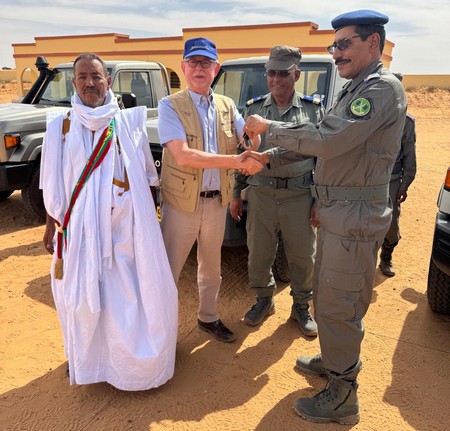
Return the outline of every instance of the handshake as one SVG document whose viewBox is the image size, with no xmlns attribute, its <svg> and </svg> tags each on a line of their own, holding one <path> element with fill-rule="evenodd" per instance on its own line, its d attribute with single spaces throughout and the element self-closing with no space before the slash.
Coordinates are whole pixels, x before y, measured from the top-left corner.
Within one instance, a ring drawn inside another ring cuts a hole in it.
<svg viewBox="0 0 450 431">
<path fill-rule="evenodd" d="M 268 162 L 269 164 L 269 159 L 266 153 L 260 153 L 252 151 L 247 150 L 238 156 L 238 165 L 236 168 L 239 173 L 246 175 L 252 175 L 256 173 L 261 171 Z"/>
<path fill-rule="evenodd" d="M 245 140 L 242 146 L 247 150 L 238 156 L 238 165 L 237 169 L 239 173 L 246 175 L 252 175 L 262 170 L 265 165 L 269 163 L 269 159 L 267 153 L 260 153 L 249 150 L 252 146 L 246 145 Z M 253 140 L 259 140 L 259 135 L 266 132 L 269 124 L 268 121 L 258 115 L 250 115 L 247 120 L 244 129 L 245 135 Z"/>
</svg>

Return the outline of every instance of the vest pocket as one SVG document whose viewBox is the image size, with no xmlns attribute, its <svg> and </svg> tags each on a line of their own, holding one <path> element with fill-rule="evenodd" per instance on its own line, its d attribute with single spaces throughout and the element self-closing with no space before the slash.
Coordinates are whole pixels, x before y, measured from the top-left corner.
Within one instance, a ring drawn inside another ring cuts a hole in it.
<svg viewBox="0 0 450 431">
<path fill-rule="evenodd" d="M 198 139 L 196 135 L 192 134 L 186 133 L 186 141 L 189 147 L 194 149 L 197 148 L 198 144 Z"/>
<path fill-rule="evenodd" d="M 170 172 L 164 180 L 164 188 L 170 193 L 178 197 L 181 197 L 185 199 L 189 199 L 191 197 L 194 181 L 196 181 L 196 175 L 195 175 L 180 171 L 172 167 L 171 166 Z"/>
</svg>

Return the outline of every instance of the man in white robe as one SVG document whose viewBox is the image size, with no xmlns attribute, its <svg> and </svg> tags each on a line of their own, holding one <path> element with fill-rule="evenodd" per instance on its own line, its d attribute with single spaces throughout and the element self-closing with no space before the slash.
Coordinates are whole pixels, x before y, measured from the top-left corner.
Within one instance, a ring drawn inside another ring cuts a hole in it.
<svg viewBox="0 0 450 431">
<path fill-rule="evenodd" d="M 48 119 L 41 160 L 41 186 L 48 215 L 44 243 L 51 254 L 58 247 L 56 223 L 61 230 L 77 182 L 102 134 L 114 118 L 114 130 L 110 147 L 106 149 L 104 158 L 84 184 L 75 201 L 60 250 L 54 253 L 51 273 L 53 294 L 63 332 L 65 352 L 68 359 L 71 385 L 107 382 L 119 389 L 132 391 L 149 389 L 162 385 L 172 377 L 174 372 L 177 331 L 177 291 L 168 261 L 149 185 L 158 186 L 158 178 L 149 147 L 145 124 L 146 112 L 142 107 L 120 111 L 115 97 L 110 88 L 111 80 L 102 61 L 94 54 L 83 54 L 75 60 L 73 82 L 76 92 L 72 99 L 72 109 L 66 114 L 60 114 Z M 62 264 L 62 278 L 59 270 L 54 269 Z"/>
</svg>

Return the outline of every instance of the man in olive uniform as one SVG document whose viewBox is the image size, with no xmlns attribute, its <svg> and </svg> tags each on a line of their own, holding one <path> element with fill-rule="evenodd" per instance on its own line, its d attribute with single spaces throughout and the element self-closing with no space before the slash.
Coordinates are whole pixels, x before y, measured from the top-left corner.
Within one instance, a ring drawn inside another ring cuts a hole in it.
<svg viewBox="0 0 450 431">
<path fill-rule="evenodd" d="M 327 48 L 335 60 L 340 76 L 350 80 L 338 95 L 335 105 L 318 125 L 304 123 L 299 125 L 271 122 L 258 116 L 250 116 L 246 123 L 246 131 L 251 138 L 262 133 L 266 133 L 266 142 L 290 150 L 293 160 L 297 154 L 317 156 L 312 192 L 317 201 L 318 241 L 313 284 L 315 315 L 318 326 L 321 353 L 313 357 L 302 356 L 297 359 L 297 368 L 307 374 L 324 375 L 329 378 L 326 387 L 312 398 L 299 398 L 294 405 L 295 411 L 306 419 L 317 422 L 338 422 L 342 424 L 356 424 L 359 420 L 359 407 L 357 395 L 357 376 L 361 368 L 360 349 L 364 334 L 363 319 L 371 301 L 378 252 L 390 224 L 392 209 L 388 194 L 391 173 L 399 150 L 406 113 L 406 97 L 401 82 L 381 64 L 381 56 L 385 40 L 384 24 L 388 22 L 388 16 L 369 10 L 359 10 L 340 15 L 331 22 L 335 32 L 335 42 Z M 247 152 L 248 156 L 258 157 L 263 163 L 270 163 L 270 169 L 278 166 L 280 149 L 275 148 L 263 153 Z"/>
<path fill-rule="evenodd" d="M 293 163 L 286 164 L 270 170 L 265 167 L 261 172 L 249 177 L 237 173 L 230 209 L 233 218 L 240 220 L 243 205 L 240 196 L 242 190 L 249 184 L 247 198 L 248 202 L 247 219 L 248 270 L 250 287 L 255 290 L 257 302 L 245 315 L 243 320 L 247 325 L 256 326 L 275 311 L 273 297 L 276 286 L 271 268 L 276 254 L 279 232 L 281 232 L 291 275 L 291 294 L 294 299 L 290 317 L 295 320 L 301 332 L 307 336 L 317 336 L 317 325 L 309 311 L 309 302 L 312 298 L 312 285 L 316 235 L 310 223 L 310 213 L 313 201 L 310 190 L 315 162 L 314 157 L 306 157 Z M 298 68 L 301 58 L 301 52 L 298 48 L 280 45 L 271 48 L 268 61 L 265 65 L 268 87 L 271 93 L 256 97 L 248 102 L 244 114 L 244 118 L 256 113 L 270 120 L 298 123 L 308 121 L 316 123 L 322 119 L 323 113 L 320 99 L 302 95 L 295 91 L 295 84 L 298 80 L 301 72 Z M 259 151 L 268 150 L 263 134 Z"/>
<path fill-rule="evenodd" d="M 400 205 L 406 200 L 408 188 L 415 179 L 416 171 L 416 157 L 415 146 L 416 142 L 415 123 L 415 118 L 409 114 L 406 115 L 405 122 L 401 142 L 401 148 L 392 172 L 389 188 L 389 192 L 393 207 L 392 220 L 388 231 L 382 245 L 380 257 L 380 268 L 383 274 L 389 277 L 395 276 L 395 270 L 392 261 L 392 253 L 401 238 L 399 226 L 400 209 Z M 402 82 L 403 76 L 399 73 L 393 74 Z"/>
</svg>

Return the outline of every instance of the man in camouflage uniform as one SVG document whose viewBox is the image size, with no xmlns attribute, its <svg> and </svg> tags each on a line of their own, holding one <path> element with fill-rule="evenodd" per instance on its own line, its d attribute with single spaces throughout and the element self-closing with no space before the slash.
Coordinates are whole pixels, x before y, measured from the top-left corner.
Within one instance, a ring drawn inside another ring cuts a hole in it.
<svg viewBox="0 0 450 431">
<path fill-rule="evenodd" d="M 248 203 L 247 218 L 247 243 L 249 251 L 248 266 L 250 287 L 255 290 L 257 302 L 246 314 L 243 320 L 247 325 L 254 326 L 261 324 L 264 319 L 275 312 L 273 296 L 276 286 L 271 268 L 276 254 L 279 232 L 281 232 L 291 275 L 291 294 L 293 298 L 291 318 L 295 320 L 301 332 L 307 336 L 317 336 L 317 325 L 309 311 L 309 302 L 312 298 L 312 285 L 316 235 L 310 223 L 310 213 L 313 201 L 310 190 L 315 162 L 314 157 L 306 157 L 293 163 L 283 165 L 271 170 L 264 168 L 261 172 L 249 177 L 237 174 L 229 213 L 237 220 L 241 218 L 243 205 L 240 196 L 243 189 L 249 184 L 247 196 Z M 244 118 L 257 113 L 266 119 L 296 123 L 309 122 L 317 123 L 324 116 L 320 99 L 302 95 L 295 91 L 295 84 L 298 80 L 301 72 L 298 68 L 301 58 L 301 51 L 297 48 L 280 45 L 272 48 L 267 62 L 265 66 L 268 86 L 270 93 L 256 97 L 248 102 L 244 114 Z M 263 134 L 259 152 L 268 149 Z"/>
</svg>

